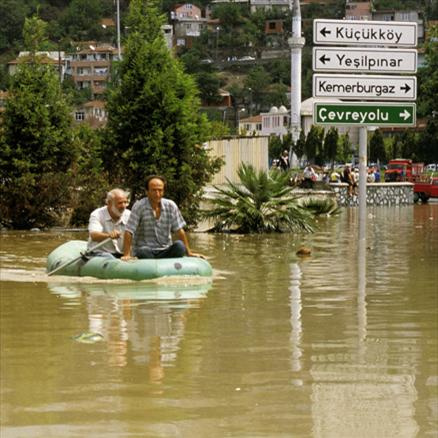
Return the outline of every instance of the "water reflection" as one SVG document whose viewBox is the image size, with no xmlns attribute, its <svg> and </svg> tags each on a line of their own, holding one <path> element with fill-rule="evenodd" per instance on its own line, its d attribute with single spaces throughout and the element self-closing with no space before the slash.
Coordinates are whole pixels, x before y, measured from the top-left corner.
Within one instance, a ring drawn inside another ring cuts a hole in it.
<svg viewBox="0 0 438 438">
<path fill-rule="evenodd" d="M 417 436 L 420 428 L 415 419 L 415 406 L 418 396 L 415 386 L 415 372 L 411 362 L 413 357 L 406 361 L 404 365 L 391 361 L 392 347 L 389 340 L 377 338 L 368 335 L 367 298 L 367 274 L 371 278 L 370 265 L 378 264 L 379 255 L 372 247 L 367 245 L 367 235 L 365 222 L 359 221 L 359 237 L 356 244 L 357 276 L 357 289 L 352 288 L 352 294 L 357 293 L 357 306 L 356 317 L 357 335 L 356 342 L 344 345 L 343 352 L 334 352 L 340 350 L 341 344 L 334 342 L 332 346 L 326 345 L 327 352 L 312 357 L 311 374 L 313 380 L 311 392 L 313 424 L 312 432 L 315 437 L 349 438 L 353 437 L 401 437 L 412 438 Z M 375 235 L 380 229 L 371 222 L 376 216 L 371 212 L 368 216 L 371 240 L 376 239 Z M 383 278 L 389 275 L 387 263 L 380 267 Z M 404 262 L 397 256 L 398 272 L 402 275 Z M 404 224 L 409 223 L 412 219 L 411 214 L 403 217 Z M 367 266 L 367 251 L 371 253 L 373 261 Z M 378 241 L 374 240 L 375 245 L 379 245 Z M 391 281 L 395 280 L 391 273 Z"/>
<path fill-rule="evenodd" d="M 302 331 L 301 313 L 302 309 L 302 305 L 300 283 L 302 273 L 298 263 L 292 263 L 290 266 L 290 285 L 289 289 L 290 293 L 291 319 L 291 347 L 292 351 L 291 366 L 291 370 L 296 373 L 302 369 L 301 359 L 302 355 L 301 341 Z M 301 380 L 297 380 L 296 383 L 301 384 Z"/>
<path fill-rule="evenodd" d="M 189 310 L 200 306 L 200 302 L 206 297 L 212 283 L 203 281 L 201 284 L 187 285 L 129 283 L 125 284 L 93 284 L 81 283 L 74 285 L 48 284 L 50 291 L 66 300 L 68 306 L 79 305 L 84 298 L 89 327 L 83 329 L 88 333 L 101 335 L 106 344 L 108 361 L 109 366 L 125 367 L 131 359 L 134 365 L 147 365 L 150 382 L 160 382 L 164 376 L 164 370 L 175 362 L 181 341 L 184 335 L 185 325 Z"/>
</svg>

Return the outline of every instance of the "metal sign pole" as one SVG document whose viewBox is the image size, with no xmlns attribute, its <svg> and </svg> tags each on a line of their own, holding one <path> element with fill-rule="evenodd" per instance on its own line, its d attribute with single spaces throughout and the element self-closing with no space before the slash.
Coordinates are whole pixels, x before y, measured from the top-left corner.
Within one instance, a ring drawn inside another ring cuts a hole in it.
<svg viewBox="0 0 438 438">
<path fill-rule="evenodd" d="M 366 237 L 366 224 L 367 192 L 367 128 L 362 126 L 359 130 L 359 240 L 364 240 Z"/>
</svg>

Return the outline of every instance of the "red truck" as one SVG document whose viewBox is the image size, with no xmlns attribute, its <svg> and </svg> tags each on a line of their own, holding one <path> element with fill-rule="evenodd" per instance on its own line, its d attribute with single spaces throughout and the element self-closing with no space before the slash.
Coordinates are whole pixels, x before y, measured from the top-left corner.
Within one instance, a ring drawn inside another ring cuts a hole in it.
<svg viewBox="0 0 438 438">
<path fill-rule="evenodd" d="M 428 181 L 422 181 L 414 182 L 414 202 L 419 202 L 417 201 L 421 199 L 422 202 L 427 202 L 429 198 L 438 198 L 438 177 L 430 177 Z"/>
<path fill-rule="evenodd" d="M 385 182 L 398 182 L 407 181 L 414 182 L 420 178 L 424 171 L 424 163 L 414 163 L 409 159 L 394 159 L 389 161 L 388 166 L 385 172 L 384 178 Z"/>
</svg>

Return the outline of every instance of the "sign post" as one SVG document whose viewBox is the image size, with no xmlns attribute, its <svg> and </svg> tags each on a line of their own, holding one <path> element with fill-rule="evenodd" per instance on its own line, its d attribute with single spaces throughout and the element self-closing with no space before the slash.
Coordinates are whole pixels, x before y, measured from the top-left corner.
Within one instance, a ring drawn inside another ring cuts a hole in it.
<svg viewBox="0 0 438 438">
<path fill-rule="evenodd" d="M 314 71 L 323 72 L 333 71 L 338 72 L 365 73 L 401 73 L 414 74 L 417 70 L 417 49 L 368 48 L 340 47 L 313 47 L 313 67 Z"/>
<path fill-rule="evenodd" d="M 313 47 L 313 70 L 320 73 L 313 75 L 313 97 L 338 98 L 346 100 L 359 100 L 355 102 L 315 102 L 313 110 L 313 122 L 318 125 L 330 125 L 355 126 L 359 127 L 359 243 L 364 244 L 366 237 L 366 212 L 367 194 L 366 190 L 367 140 L 367 126 L 415 126 L 416 108 L 414 103 L 396 102 L 416 99 L 416 77 L 360 74 L 352 75 L 325 73 L 369 73 L 392 74 L 415 73 L 417 69 L 417 51 L 405 48 L 417 46 L 417 22 L 395 22 L 316 19 L 313 24 L 314 45 L 342 45 L 348 47 Z M 382 100 L 385 102 L 362 102 L 368 100 Z M 368 47 L 350 48 L 351 45 Z"/>
<path fill-rule="evenodd" d="M 416 100 L 416 77 L 412 76 L 398 76 L 358 75 L 345 75 L 325 74 L 313 74 L 313 97 L 333 97 L 351 100 L 373 100 L 377 99 L 400 100 Z"/>
<path fill-rule="evenodd" d="M 400 103 L 378 102 L 373 103 L 367 102 L 353 102 L 349 103 L 345 102 L 315 102 L 313 111 L 314 115 L 314 123 L 318 125 L 351 126 L 351 125 L 387 127 L 410 127 L 415 126 L 416 118 L 416 107 L 415 103 Z"/>
<path fill-rule="evenodd" d="M 333 45 L 339 44 L 346 45 L 390 46 L 399 47 L 416 47 L 417 43 L 417 23 L 412 22 L 367 21 L 345 20 L 319 19 L 315 19 L 313 23 L 314 43 Z"/>
</svg>

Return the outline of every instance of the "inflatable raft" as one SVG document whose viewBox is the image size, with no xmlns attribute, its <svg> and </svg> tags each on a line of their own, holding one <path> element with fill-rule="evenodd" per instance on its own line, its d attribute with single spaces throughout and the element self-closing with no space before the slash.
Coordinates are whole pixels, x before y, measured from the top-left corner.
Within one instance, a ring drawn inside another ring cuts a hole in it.
<svg viewBox="0 0 438 438">
<path fill-rule="evenodd" d="M 128 261 L 122 261 L 118 259 L 112 259 L 105 257 L 93 257 L 89 258 L 81 257 L 81 254 L 86 252 L 87 248 L 87 241 L 74 240 L 62 244 L 50 253 L 47 260 L 47 272 L 51 272 L 70 261 L 76 260 L 56 272 L 56 275 L 73 276 L 88 276 L 100 279 L 124 279 L 140 281 L 141 280 L 153 279 L 166 276 L 197 276 L 208 277 L 212 276 L 212 269 L 210 264 L 206 260 L 195 257 L 189 257 L 162 259 L 135 259 Z"/>
</svg>

